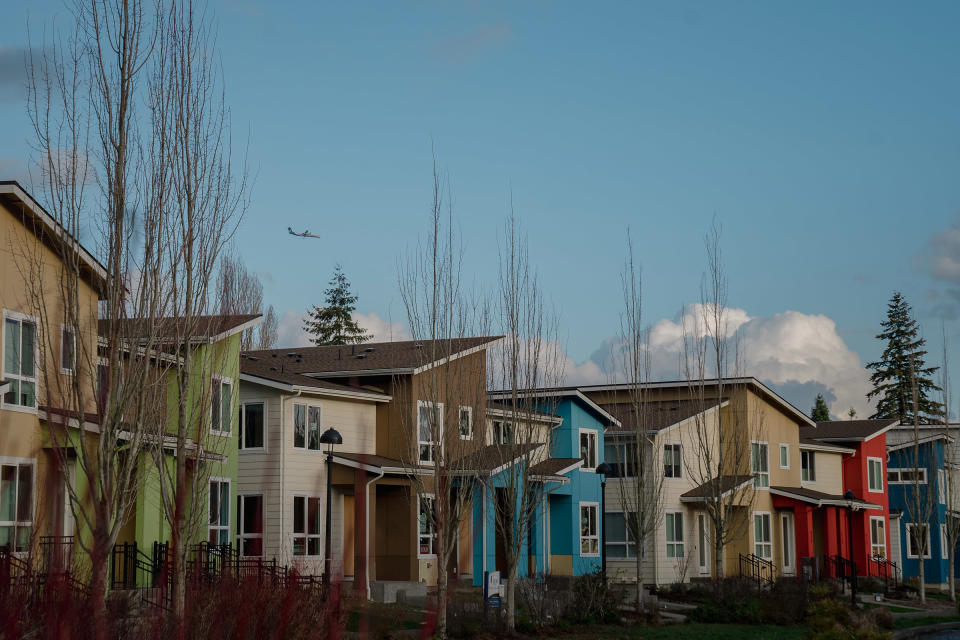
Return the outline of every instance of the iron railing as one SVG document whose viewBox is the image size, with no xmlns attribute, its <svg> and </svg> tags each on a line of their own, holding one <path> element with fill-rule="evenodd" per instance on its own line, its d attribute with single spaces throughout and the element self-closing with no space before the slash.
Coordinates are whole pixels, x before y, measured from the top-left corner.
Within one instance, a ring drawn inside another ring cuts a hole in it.
<svg viewBox="0 0 960 640">
<path fill-rule="evenodd" d="M 739 562 L 740 576 L 744 577 L 756 582 L 758 589 L 773 585 L 775 577 L 775 568 L 773 562 L 753 554 L 739 554 Z"/>
<path fill-rule="evenodd" d="M 881 578 L 884 582 L 885 592 L 888 593 L 895 590 L 900 585 L 901 579 L 900 569 L 896 563 L 882 556 L 875 556 L 868 559 L 867 565 L 868 569 L 867 575 L 873 577 Z"/>
</svg>

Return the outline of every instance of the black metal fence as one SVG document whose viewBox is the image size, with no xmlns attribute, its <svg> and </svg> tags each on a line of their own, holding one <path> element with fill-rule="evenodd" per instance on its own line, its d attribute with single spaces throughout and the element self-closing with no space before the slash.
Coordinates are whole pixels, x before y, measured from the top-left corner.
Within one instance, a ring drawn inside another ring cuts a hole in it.
<svg viewBox="0 0 960 640">
<path fill-rule="evenodd" d="M 773 585 L 775 578 L 775 568 L 773 562 L 753 554 L 739 554 L 739 568 L 741 577 L 748 578 L 756 583 L 758 589 Z"/>
</svg>

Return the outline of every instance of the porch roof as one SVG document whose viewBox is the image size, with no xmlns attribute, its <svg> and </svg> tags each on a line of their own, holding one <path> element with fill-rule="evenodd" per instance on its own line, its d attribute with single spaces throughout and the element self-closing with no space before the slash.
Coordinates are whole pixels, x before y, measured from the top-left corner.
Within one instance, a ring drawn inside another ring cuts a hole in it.
<svg viewBox="0 0 960 640">
<path fill-rule="evenodd" d="M 564 482 L 568 482 L 569 479 L 566 474 L 583 466 L 583 458 L 549 458 L 532 466 L 530 470 L 531 475 L 534 480 L 545 482 L 549 481 Z"/>
<path fill-rule="evenodd" d="M 825 421 L 817 422 L 816 427 L 800 427 L 800 438 L 827 442 L 860 442 L 869 440 L 876 436 L 884 433 L 899 424 L 899 419 L 870 419 L 864 420 Z"/>
<path fill-rule="evenodd" d="M 681 502 L 704 502 L 709 498 L 725 496 L 732 492 L 737 491 L 753 481 L 753 476 L 749 475 L 726 475 L 716 477 L 680 495 Z"/>
<path fill-rule="evenodd" d="M 491 444 L 483 447 L 453 462 L 451 466 L 456 471 L 463 473 L 475 473 L 487 476 L 495 475 L 510 466 L 517 463 L 526 456 L 531 455 L 544 446 L 544 443 L 520 443 L 513 445 L 506 444 L 502 445 Z"/>
<path fill-rule="evenodd" d="M 802 487 L 796 487 L 770 486 L 770 494 L 789 498 L 817 506 L 838 506 L 845 507 L 852 502 L 860 509 L 882 509 L 882 506 L 860 499 L 849 501 L 842 495 L 829 494 Z"/>
<path fill-rule="evenodd" d="M 429 475 L 433 473 L 432 467 L 421 465 L 415 465 L 399 460 L 373 454 L 361 453 L 338 452 L 331 455 L 334 463 L 379 474 Z"/>
</svg>

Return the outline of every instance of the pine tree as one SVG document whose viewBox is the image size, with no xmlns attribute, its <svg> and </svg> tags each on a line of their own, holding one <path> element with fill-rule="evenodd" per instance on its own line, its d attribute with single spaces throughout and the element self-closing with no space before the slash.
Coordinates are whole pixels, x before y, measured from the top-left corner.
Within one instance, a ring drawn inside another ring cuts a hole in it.
<svg viewBox="0 0 960 640">
<path fill-rule="evenodd" d="M 823 393 L 818 393 L 811 415 L 812 419 L 816 422 L 825 422 L 830 421 L 829 409 L 822 394 Z"/>
<path fill-rule="evenodd" d="M 940 367 L 926 367 L 924 362 L 925 350 L 925 339 L 919 336 L 919 326 L 912 314 L 912 309 L 900 292 L 895 292 L 889 303 L 886 320 L 882 323 L 883 331 L 875 337 L 886 342 L 886 346 L 879 360 L 866 365 L 875 372 L 870 376 L 873 389 L 867 395 L 868 399 L 878 398 L 875 412 L 870 418 L 898 418 L 903 425 L 913 423 L 912 388 L 912 377 L 916 382 L 918 398 L 917 411 L 922 421 L 928 421 L 942 415 L 942 405 L 929 397 L 933 391 L 940 390 L 932 381 L 932 376 Z"/>
<path fill-rule="evenodd" d="M 316 305 L 309 311 L 304 327 L 305 331 L 313 336 L 310 341 L 319 346 L 330 345 L 358 344 L 370 340 L 371 336 L 351 318 L 358 298 L 351 293 L 349 283 L 339 263 L 325 293 L 325 307 Z"/>
</svg>

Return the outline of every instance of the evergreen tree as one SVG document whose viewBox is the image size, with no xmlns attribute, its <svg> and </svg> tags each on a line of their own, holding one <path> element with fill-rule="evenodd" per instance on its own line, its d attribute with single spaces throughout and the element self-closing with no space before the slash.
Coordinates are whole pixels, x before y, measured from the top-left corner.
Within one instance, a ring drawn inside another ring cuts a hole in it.
<svg viewBox="0 0 960 640">
<path fill-rule="evenodd" d="M 309 311 L 304 327 L 307 332 L 312 335 L 311 341 L 318 346 L 332 345 L 358 344 L 370 340 L 371 336 L 351 318 L 358 298 L 351 293 L 349 283 L 339 263 L 325 293 L 325 307 L 316 305 Z"/>
<path fill-rule="evenodd" d="M 830 421 L 829 409 L 822 394 L 823 393 L 818 393 L 811 415 L 812 419 L 816 422 L 825 422 Z"/>
<path fill-rule="evenodd" d="M 940 367 L 926 367 L 924 362 L 925 350 L 925 339 L 919 336 L 919 326 L 912 314 L 912 309 L 900 292 L 895 292 L 889 303 L 886 320 L 882 323 L 883 331 L 875 337 L 886 342 L 886 346 L 879 360 L 866 365 L 875 372 L 870 376 L 873 388 L 867 395 L 868 399 L 878 398 L 875 412 L 870 418 L 898 418 L 902 424 L 911 424 L 914 418 L 912 396 L 912 377 L 916 382 L 918 400 L 916 409 L 921 421 L 928 421 L 942 415 L 942 405 L 929 397 L 933 391 L 940 390 L 932 381 L 932 376 Z"/>
</svg>

